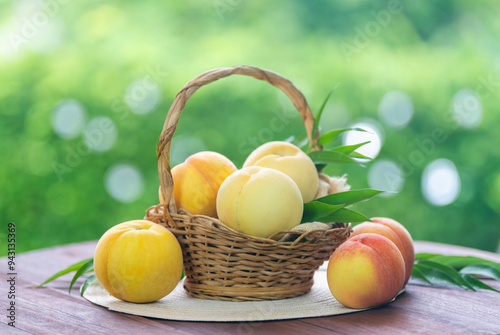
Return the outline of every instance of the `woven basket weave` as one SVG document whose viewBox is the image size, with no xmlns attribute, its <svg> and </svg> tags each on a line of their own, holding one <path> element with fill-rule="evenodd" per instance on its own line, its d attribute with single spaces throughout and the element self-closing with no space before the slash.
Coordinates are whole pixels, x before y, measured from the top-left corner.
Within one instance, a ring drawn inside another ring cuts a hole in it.
<svg viewBox="0 0 500 335">
<path fill-rule="evenodd" d="M 279 242 L 269 238 L 254 237 L 241 233 L 230 228 L 217 219 L 201 215 L 193 215 L 183 209 L 177 210 L 173 196 L 173 184 L 170 166 L 170 152 L 171 142 L 181 113 L 188 99 L 202 86 L 231 75 L 243 75 L 266 81 L 283 91 L 291 100 L 301 115 L 310 143 L 316 143 L 317 138 L 312 138 L 314 118 L 304 97 L 289 80 L 271 71 L 249 66 L 238 66 L 211 70 L 198 76 L 186 84 L 175 98 L 168 113 L 158 145 L 158 165 L 161 189 L 165 203 L 150 207 L 145 215 L 147 219 L 165 226 L 175 234 L 183 250 L 185 279 L 184 288 L 190 295 L 201 298 L 236 301 L 268 300 L 295 297 L 308 292 L 312 288 L 314 272 L 349 235 L 351 231 L 350 224 L 337 223 L 332 229 L 313 230 L 304 233 L 290 231 L 286 233 L 296 234 L 297 238 L 292 242 Z M 313 149 L 320 150 L 319 146 L 313 144 Z"/>
</svg>

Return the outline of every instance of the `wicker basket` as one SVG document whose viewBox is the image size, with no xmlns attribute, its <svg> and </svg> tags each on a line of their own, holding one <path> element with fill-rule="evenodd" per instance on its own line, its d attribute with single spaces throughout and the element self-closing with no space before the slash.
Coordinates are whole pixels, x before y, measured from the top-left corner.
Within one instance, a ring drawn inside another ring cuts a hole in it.
<svg viewBox="0 0 500 335">
<path fill-rule="evenodd" d="M 288 232 L 297 235 L 297 239 L 292 242 L 279 242 L 272 239 L 255 237 L 241 233 L 230 228 L 217 219 L 200 215 L 193 215 L 182 209 L 177 210 L 173 196 L 173 184 L 170 166 L 170 145 L 181 113 L 188 99 L 202 86 L 231 75 L 244 75 L 266 81 L 282 90 L 291 100 L 300 113 L 310 140 L 312 140 L 314 118 L 304 97 L 289 80 L 271 71 L 249 66 L 237 66 L 208 71 L 188 82 L 176 96 L 169 110 L 158 145 L 158 165 L 161 189 L 165 203 L 150 207 L 145 215 L 147 219 L 165 226 L 175 234 L 183 250 L 185 278 L 184 287 L 189 294 L 196 297 L 219 300 L 244 301 L 280 299 L 294 297 L 307 293 L 312 288 L 314 272 L 349 235 L 351 231 L 351 224 L 336 224 L 333 229 L 323 230 L 315 230 L 304 233 Z M 313 147 L 317 150 L 322 149 L 318 146 Z"/>
</svg>

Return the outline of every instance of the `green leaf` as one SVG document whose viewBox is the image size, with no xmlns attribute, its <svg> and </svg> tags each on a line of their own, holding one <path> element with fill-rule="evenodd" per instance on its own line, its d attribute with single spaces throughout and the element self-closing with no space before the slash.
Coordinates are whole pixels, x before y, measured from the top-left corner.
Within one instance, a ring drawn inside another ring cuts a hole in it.
<svg viewBox="0 0 500 335">
<path fill-rule="evenodd" d="M 385 191 L 369 189 L 361 189 L 363 190 L 358 190 L 335 193 L 315 200 L 304 205 L 304 214 L 302 222 L 318 221 L 325 222 L 357 222 L 370 221 L 370 219 L 364 215 L 352 210 L 343 207 L 356 203 L 367 200 Z"/>
<path fill-rule="evenodd" d="M 477 257 L 471 256 L 447 256 L 439 254 L 432 254 L 423 253 L 419 254 L 416 254 L 416 260 L 425 259 L 430 259 L 435 262 L 450 266 L 457 270 L 459 270 L 467 266 L 475 264 L 487 264 L 497 269 L 500 273 L 500 263 L 498 263 L 488 260 Z"/>
<path fill-rule="evenodd" d="M 436 262 L 429 260 L 422 260 L 413 266 L 418 268 L 426 278 L 434 284 L 447 284 L 456 286 L 461 288 L 474 289 L 456 270 L 449 266 Z"/>
<path fill-rule="evenodd" d="M 335 86 L 329 93 L 326 97 L 321 106 L 315 118 L 315 123 L 314 121 L 312 137 L 314 139 L 318 131 L 319 122 L 321 118 L 324 108 L 326 105 L 326 104 L 333 93 L 339 85 L 339 83 L 338 82 Z"/>
<path fill-rule="evenodd" d="M 318 221 L 327 223 L 334 222 L 350 223 L 357 222 L 371 221 L 370 218 L 369 218 L 362 214 L 358 212 L 345 208 L 341 208 L 333 213 L 333 214 L 320 219 Z"/>
<path fill-rule="evenodd" d="M 318 145 L 324 145 L 330 143 L 334 141 L 342 134 L 349 131 L 353 131 L 368 132 L 364 129 L 356 127 L 351 127 L 353 128 L 345 128 L 333 130 L 321 136 L 318 140 Z"/>
<path fill-rule="evenodd" d="M 366 141 L 364 142 L 352 145 L 340 146 L 332 149 L 332 151 L 337 151 L 346 154 L 350 154 L 354 152 L 354 151 L 362 146 L 366 145 L 366 144 L 370 143 L 370 141 Z"/>
<path fill-rule="evenodd" d="M 472 264 L 462 268 L 459 272 L 462 274 L 473 275 L 477 275 L 486 277 L 491 278 L 496 280 L 500 280 L 500 271 L 495 267 L 489 264 Z"/>
<path fill-rule="evenodd" d="M 308 154 L 309 156 L 316 165 L 321 164 L 353 164 L 362 165 L 362 163 L 350 156 L 340 152 L 334 151 L 319 150 L 317 151 L 313 151 Z"/>
<path fill-rule="evenodd" d="M 499 291 L 480 281 L 479 279 L 472 277 L 472 275 L 478 275 L 500 280 L 500 263 L 495 262 L 472 256 L 446 256 L 438 254 L 426 253 L 418 253 L 414 256 L 417 262 L 414 266 L 412 273 L 412 278 L 423 280 L 431 284 L 446 284 L 468 289 L 485 289 L 494 291 L 500 293 Z"/>
<path fill-rule="evenodd" d="M 94 259 L 92 258 L 88 258 L 73 264 L 69 266 L 65 269 L 58 272 L 44 281 L 44 282 L 37 286 L 36 285 L 37 288 L 42 286 L 50 282 L 59 277 L 71 272 L 76 271 L 82 267 L 82 265 L 83 265 L 92 260 Z"/>
<path fill-rule="evenodd" d="M 80 288 L 80 294 L 83 298 L 83 295 L 87 288 L 93 283 L 97 281 L 97 279 L 95 275 L 91 275 L 86 279 Z"/>
<path fill-rule="evenodd" d="M 432 258 L 438 256 L 443 256 L 439 254 L 427 253 L 416 253 L 415 256 L 415 260 L 418 260 Z"/>
<path fill-rule="evenodd" d="M 74 284 L 78 278 L 82 276 L 82 275 L 91 271 L 93 271 L 93 258 L 87 262 L 83 264 L 82 265 L 76 272 L 70 284 L 69 289 L 69 293 L 71 293 L 71 290 Z"/>
<path fill-rule="evenodd" d="M 416 279 L 424 281 L 432 285 L 432 282 L 428 279 L 427 279 L 418 266 L 414 266 L 412 272 L 410 279 Z"/>
<path fill-rule="evenodd" d="M 332 214 L 336 211 L 340 209 L 345 206 L 342 204 L 336 205 L 332 205 L 314 201 L 304 204 L 304 210 L 302 219 L 301 223 L 312 222 L 320 220 L 322 218 Z"/>
<path fill-rule="evenodd" d="M 477 264 L 488 264 L 494 267 L 500 272 L 500 263 L 498 263 L 477 257 L 471 256 L 439 256 L 435 258 L 437 262 L 438 261 L 453 267 L 458 270 L 470 265 Z"/>
<path fill-rule="evenodd" d="M 500 293 L 500 291 L 499 291 L 484 283 L 477 279 L 466 274 L 462 274 L 463 279 L 469 283 L 469 284 L 475 288 L 480 289 L 485 289 L 494 291 Z"/>
<path fill-rule="evenodd" d="M 373 160 L 373 158 L 362 154 L 358 152 L 354 151 L 350 153 L 349 156 L 352 157 L 360 159 Z"/>
<path fill-rule="evenodd" d="M 360 189 L 362 190 L 357 190 L 341 192 L 328 195 L 314 200 L 314 202 L 320 202 L 332 205 L 338 205 L 343 204 L 346 206 L 356 203 L 360 202 L 365 201 L 385 191 L 370 189 Z"/>
</svg>

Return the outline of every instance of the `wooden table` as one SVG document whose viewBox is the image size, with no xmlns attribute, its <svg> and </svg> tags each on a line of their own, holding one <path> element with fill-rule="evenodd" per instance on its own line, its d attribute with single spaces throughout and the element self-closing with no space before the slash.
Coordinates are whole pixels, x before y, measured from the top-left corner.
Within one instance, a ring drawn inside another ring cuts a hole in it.
<svg viewBox="0 0 500 335">
<path fill-rule="evenodd" d="M 33 288 L 54 273 L 75 262 L 92 256 L 96 242 L 86 242 L 28 252 L 17 256 L 16 309 L 16 328 L 8 327 L 5 314 L 8 301 L 6 279 L 1 278 L 1 313 L 0 334 L 139 334 L 325 334 L 331 333 L 354 334 L 401 334 L 405 333 L 438 334 L 500 334 L 500 293 L 483 290 L 476 292 L 450 288 L 439 288 L 414 285 L 409 285 L 406 292 L 395 301 L 387 306 L 362 312 L 336 316 L 283 321 L 276 321 L 245 323 L 218 323 L 166 321 L 112 312 L 88 302 L 78 294 L 79 282 L 69 295 L 67 289 L 72 276 L 66 275 L 42 288 Z M 473 255 L 500 262 L 500 255 L 469 248 L 426 242 L 415 242 L 416 252 L 430 252 L 454 255 Z M 500 290 L 500 281 L 486 280 L 489 285 Z M 5 277 L 6 258 L 2 258 L 2 277 Z"/>
</svg>

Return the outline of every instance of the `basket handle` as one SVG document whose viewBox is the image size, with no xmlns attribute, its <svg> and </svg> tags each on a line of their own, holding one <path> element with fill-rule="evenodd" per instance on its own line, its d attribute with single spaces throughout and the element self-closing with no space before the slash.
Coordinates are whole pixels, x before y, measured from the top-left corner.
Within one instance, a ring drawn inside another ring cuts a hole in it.
<svg viewBox="0 0 500 335">
<path fill-rule="evenodd" d="M 181 114 L 189 98 L 201 87 L 222 78 L 232 75 L 243 75 L 248 76 L 265 81 L 277 87 L 287 95 L 301 115 L 312 150 L 320 149 L 316 143 L 319 136 L 318 132 L 313 140 L 312 136 L 314 124 L 314 117 L 306 100 L 302 93 L 286 78 L 274 72 L 256 67 L 250 66 L 236 66 L 230 67 L 214 69 L 201 74 L 187 83 L 176 96 L 168 112 L 159 141 L 157 155 L 160 184 L 162 194 L 165 202 L 169 204 L 169 208 L 168 212 L 173 213 L 177 212 L 173 195 L 173 181 L 170 166 L 170 156 L 171 142 Z"/>
</svg>

